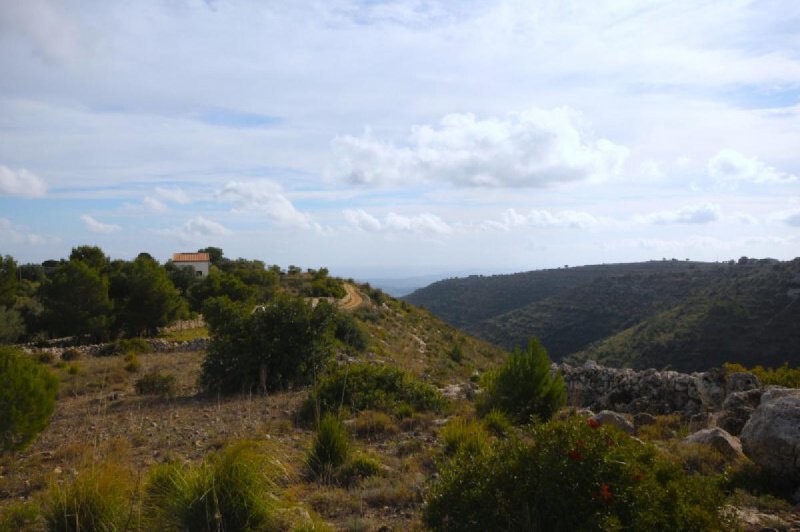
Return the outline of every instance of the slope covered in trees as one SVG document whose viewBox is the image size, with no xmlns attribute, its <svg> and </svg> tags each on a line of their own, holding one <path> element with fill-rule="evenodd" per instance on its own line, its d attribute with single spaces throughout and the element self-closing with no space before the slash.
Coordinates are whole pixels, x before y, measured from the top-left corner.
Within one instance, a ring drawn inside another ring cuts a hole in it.
<svg viewBox="0 0 800 532">
<path fill-rule="evenodd" d="M 444 319 L 479 337 L 506 348 L 523 347 L 530 337 L 538 337 L 554 359 L 560 360 L 578 353 L 572 360 L 596 358 L 608 364 L 638 367 L 669 366 L 685 370 L 705 369 L 732 359 L 752 364 L 781 364 L 785 361 L 796 362 L 800 352 L 800 335 L 796 326 L 800 321 L 800 303 L 795 303 L 800 287 L 800 260 L 783 262 L 742 258 L 738 262 L 718 263 L 667 261 L 568 268 L 499 276 L 445 280 L 418 291 L 407 298 L 411 302 L 425 306 Z"/>
</svg>

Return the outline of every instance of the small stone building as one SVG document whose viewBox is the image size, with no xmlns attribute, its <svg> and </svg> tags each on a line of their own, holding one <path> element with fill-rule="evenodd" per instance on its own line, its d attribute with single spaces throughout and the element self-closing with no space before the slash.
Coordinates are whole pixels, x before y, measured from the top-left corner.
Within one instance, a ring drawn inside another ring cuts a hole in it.
<svg viewBox="0 0 800 532">
<path fill-rule="evenodd" d="M 197 277 L 204 277 L 208 275 L 211 262 L 210 261 L 210 255 L 207 253 L 174 253 L 172 260 L 173 264 L 178 267 L 190 266 L 194 268 Z"/>
</svg>

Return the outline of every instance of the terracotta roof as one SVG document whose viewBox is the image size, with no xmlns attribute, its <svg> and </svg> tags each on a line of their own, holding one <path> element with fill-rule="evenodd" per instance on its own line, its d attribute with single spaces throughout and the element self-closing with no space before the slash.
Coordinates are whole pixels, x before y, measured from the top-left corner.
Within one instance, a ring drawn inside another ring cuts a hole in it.
<svg viewBox="0 0 800 532">
<path fill-rule="evenodd" d="M 173 261 L 178 262 L 210 262 L 210 255 L 207 253 L 174 253 L 173 256 Z"/>
</svg>

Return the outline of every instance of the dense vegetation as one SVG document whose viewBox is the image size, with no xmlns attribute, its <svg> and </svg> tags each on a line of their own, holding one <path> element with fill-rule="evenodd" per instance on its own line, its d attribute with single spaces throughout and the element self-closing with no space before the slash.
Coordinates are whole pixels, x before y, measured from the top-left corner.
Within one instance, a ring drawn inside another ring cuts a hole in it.
<svg viewBox="0 0 800 532">
<path fill-rule="evenodd" d="M 529 337 L 539 337 L 555 361 L 567 358 L 578 361 L 593 358 L 610 365 L 622 365 L 640 368 L 670 366 L 675 369 L 692 371 L 720 365 L 730 359 L 752 365 L 794 362 L 800 347 L 800 259 L 786 262 L 743 258 L 725 263 L 703 263 L 683 261 L 666 261 L 556 269 L 509 275 L 448 280 L 436 283 L 407 297 L 408 301 L 425 306 L 446 320 L 463 327 L 467 331 L 506 348 L 523 347 Z"/>
</svg>

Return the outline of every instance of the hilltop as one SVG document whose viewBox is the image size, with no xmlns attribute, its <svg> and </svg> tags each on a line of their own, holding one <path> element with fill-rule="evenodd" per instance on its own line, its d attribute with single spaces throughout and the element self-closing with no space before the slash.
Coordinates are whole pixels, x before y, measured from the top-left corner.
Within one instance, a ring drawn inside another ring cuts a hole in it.
<svg viewBox="0 0 800 532">
<path fill-rule="evenodd" d="M 796 363 L 800 352 L 800 302 L 800 259 L 786 262 L 742 258 L 738 262 L 710 263 L 672 260 L 553 269 L 487 277 L 478 276 L 441 281 L 407 296 L 409 302 L 426 307 L 445 320 L 481 338 L 506 348 L 523 346 L 529 337 L 539 337 L 553 359 L 577 361 L 592 358 L 607 364 L 639 368 L 668 366 L 687 371 L 706 369 L 733 360 L 749 364 L 779 365 L 785 362 Z"/>
</svg>

